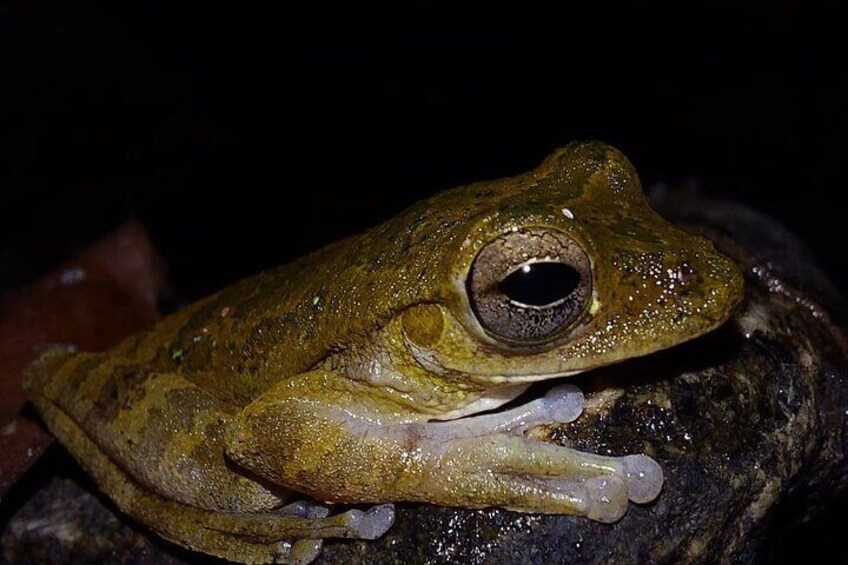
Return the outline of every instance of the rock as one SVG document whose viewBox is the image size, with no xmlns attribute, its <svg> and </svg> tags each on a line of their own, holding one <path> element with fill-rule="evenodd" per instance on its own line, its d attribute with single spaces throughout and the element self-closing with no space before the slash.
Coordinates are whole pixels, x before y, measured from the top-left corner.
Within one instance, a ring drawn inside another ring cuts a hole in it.
<svg viewBox="0 0 848 565">
<path fill-rule="evenodd" d="M 845 303 L 812 263 L 804 247 L 775 222 L 737 204 L 666 199 L 657 203 L 664 213 L 689 228 L 709 235 L 744 267 L 748 279 L 746 300 L 731 322 L 712 334 L 666 352 L 574 378 L 587 395 L 587 411 L 575 422 L 533 431 L 554 442 L 604 454 L 648 453 L 662 465 L 666 478 L 663 492 L 653 504 L 632 507 L 620 523 L 606 525 L 567 516 L 528 515 L 493 509 L 475 511 L 399 503 L 396 524 L 385 536 L 374 542 L 328 541 L 318 563 L 595 563 L 752 561 L 776 556 L 771 547 L 792 521 L 809 519 L 844 491 L 848 478 L 848 385 L 846 379 Z M 47 480 L 31 497 L 22 496 L 19 507 L 9 510 L 2 536 L 3 558 L 8 562 L 214 562 L 155 539 L 151 540 L 124 518 L 117 519 L 86 481 L 77 477 L 52 478 Z"/>
</svg>

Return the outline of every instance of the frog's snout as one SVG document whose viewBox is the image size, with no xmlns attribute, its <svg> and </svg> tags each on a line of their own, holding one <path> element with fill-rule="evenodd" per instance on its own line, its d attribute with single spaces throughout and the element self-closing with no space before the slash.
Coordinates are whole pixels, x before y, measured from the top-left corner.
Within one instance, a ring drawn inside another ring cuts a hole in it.
<svg viewBox="0 0 848 565">
<path fill-rule="evenodd" d="M 679 268 L 678 277 L 683 288 L 690 288 L 695 293 L 708 298 L 708 302 L 713 304 L 715 310 L 721 313 L 723 318 L 728 317 L 730 313 L 742 299 L 744 292 L 744 279 L 741 271 L 737 264 L 730 258 L 716 251 L 710 243 L 711 253 L 697 255 L 697 264 L 683 261 Z"/>
<path fill-rule="evenodd" d="M 733 260 L 715 250 L 706 239 L 690 240 L 679 247 L 639 253 L 622 253 L 613 262 L 615 272 L 613 286 L 618 291 L 608 302 L 617 303 L 626 316 L 630 337 L 654 344 L 648 347 L 655 350 L 658 336 L 664 336 L 664 343 L 689 339 L 713 329 L 728 319 L 743 296 L 743 278 L 740 270 Z"/>
</svg>

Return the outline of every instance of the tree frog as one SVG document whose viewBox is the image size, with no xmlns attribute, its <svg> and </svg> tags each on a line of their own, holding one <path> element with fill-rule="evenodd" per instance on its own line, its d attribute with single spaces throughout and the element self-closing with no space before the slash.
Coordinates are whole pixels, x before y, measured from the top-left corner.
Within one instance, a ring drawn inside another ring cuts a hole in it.
<svg viewBox="0 0 848 565">
<path fill-rule="evenodd" d="M 47 350 L 29 369 L 25 388 L 50 429 L 123 512 L 184 547 L 244 563 L 309 562 L 327 537 L 373 539 L 383 534 L 394 520 L 392 501 L 414 501 L 469 508 L 498 507 L 528 513 L 576 514 L 606 523 L 621 519 L 631 502 L 644 504 L 658 497 L 664 480 L 660 465 L 643 453 L 611 458 L 550 444 L 524 434 L 536 425 L 579 419 L 584 399 L 578 387 L 560 382 L 539 399 L 515 400 L 534 382 L 565 377 L 660 350 L 701 335 L 726 321 L 743 294 L 739 269 L 705 239 L 679 231 L 650 209 L 632 165 L 620 152 L 599 142 L 568 144 L 525 175 L 455 188 L 418 203 L 387 222 L 202 299 L 104 353 L 83 353 L 60 347 Z M 331 514 L 326 503 L 377 504 Z"/>
</svg>

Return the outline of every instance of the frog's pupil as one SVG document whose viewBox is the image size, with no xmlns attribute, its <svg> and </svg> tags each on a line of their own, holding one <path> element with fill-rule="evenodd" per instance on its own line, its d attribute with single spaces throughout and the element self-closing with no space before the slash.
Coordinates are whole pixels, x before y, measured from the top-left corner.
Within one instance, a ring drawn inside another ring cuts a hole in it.
<svg viewBox="0 0 848 565">
<path fill-rule="evenodd" d="M 527 264 L 513 272 L 500 282 L 499 289 L 506 297 L 515 302 L 526 305 L 540 307 L 552 304 L 567 297 L 575 291 L 580 284 L 581 276 L 577 270 L 569 265 L 559 262 L 539 262 Z"/>
</svg>

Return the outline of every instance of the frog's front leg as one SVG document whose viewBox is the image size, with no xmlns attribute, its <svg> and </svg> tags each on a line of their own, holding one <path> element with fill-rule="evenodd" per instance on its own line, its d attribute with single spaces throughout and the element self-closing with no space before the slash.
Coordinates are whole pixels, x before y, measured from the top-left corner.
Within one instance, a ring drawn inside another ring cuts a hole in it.
<svg viewBox="0 0 848 565">
<path fill-rule="evenodd" d="M 399 422 L 397 414 L 384 413 L 352 387 L 333 390 L 334 379 L 317 373 L 314 377 L 317 393 L 287 383 L 273 389 L 246 409 L 228 448 L 230 457 L 265 478 L 307 492 L 322 500 L 353 502 L 422 501 L 450 506 L 477 507 L 497 506 L 525 512 L 577 514 L 606 522 L 616 521 L 626 512 L 628 501 L 647 502 L 656 497 L 662 485 L 662 471 L 654 461 L 642 455 L 613 458 L 590 454 L 526 438 L 522 432 L 531 425 L 576 419 L 582 408 L 582 396 L 574 386 L 557 387 L 546 397 L 508 411 L 443 422 Z"/>
<path fill-rule="evenodd" d="M 584 397 L 579 388 L 568 383 L 552 387 L 543 397 L 503 412 L 469 417 L 451 421 L 407 425 L 407 432 L 438 445 L 442 442 L 453 442 L 456 449 L 461 443 L 461 439 L 482 438 L 494 445 L 485 449 L 495 450 L 489 461 L 496 461 L 519 474 L 534 474 L 548 467 L 547 474 L 552 477 L 567 475 L 579 481 L 597 479 L 594 489 L 601 485 L 607 474 L 622 480 L 626 489 L 626 496 L 631 502 L 642 503 L 650 502 L 658 495 L 663 483 L 662 470 L 654 460 L 644 455 L 630 455 L 622 457 L 608 457 L 583 452 L 525 438 L 523 433 L 534 426 L 555 423 L 568 423 L 577 419 L 582 412 Z M 508 433 L 520 437 L 514 440 L 504 436 Z"/>
</svg>

